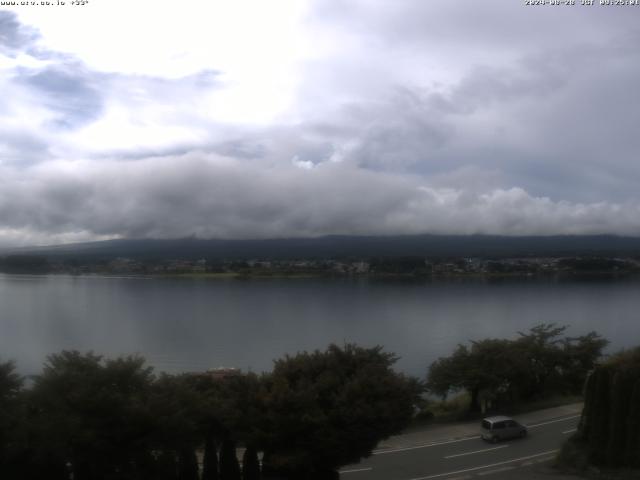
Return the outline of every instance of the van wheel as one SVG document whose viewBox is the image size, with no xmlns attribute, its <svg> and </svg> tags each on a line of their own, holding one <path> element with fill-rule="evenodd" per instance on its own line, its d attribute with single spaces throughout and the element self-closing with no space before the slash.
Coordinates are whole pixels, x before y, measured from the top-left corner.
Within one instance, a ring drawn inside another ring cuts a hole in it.
<svg viewBox="0 0 640 480">
<path fill-rule="evenodd" d="M 498 439 L 499 440 L 497 436 L 493 436 L 491 439 L 491 443 L 495 444 L 498 443 Z"/>
</svg>

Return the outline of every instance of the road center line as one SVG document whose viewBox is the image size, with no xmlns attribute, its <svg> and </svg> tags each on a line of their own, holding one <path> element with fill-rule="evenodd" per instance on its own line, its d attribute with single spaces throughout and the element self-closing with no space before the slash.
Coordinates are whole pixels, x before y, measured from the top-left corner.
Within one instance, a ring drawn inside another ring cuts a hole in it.
<svg viewBox="0 0 640 480">
<path fill-rule="evenodd" d="M 393 448 L 395 449 L 373 451 L 372 455 L 378 455 L 398 452 L 410 450 L 419 449 L 449 444 L 465 441 L 478 439 L 481 437 L 480 436 L 466 437 L 461 439 L 439 442 L 424 444 L 409 447 Z"/>
<path fill-rule="evenodd" d="M 567 434 L 572 433 L 577 431 L 577 428 L 575 428 L 561 432 L 563 434 Z"/>
<path fill-rule="evenodd" d="M 454 458 L 473 454 L 491 451 L 499 449 L 508 447 L 510 445 L 501 445 L 503 446 L 498 446 L 496 447 L 479 450 L 464 453 L 456 454 L 444 457 L 446 459 Z"/>
<path fill-rule="evenodd" d="M 435 446 L 451 444 L 470 440 L 479 439 L 479 435 L 474 436 L 451 440 L 417 445 L 408 447 L 395 448 L 373 451 L 371 455 L 379 455 L 399 452 L 418 449 L 433 447 Z M 529 428 L 534 428 L 545 425 L 579 418 L 582 415 L 576 415 L 568 417 L 562 418 L 540 423 L 526 426 Z"/>
<path fill-rule="evenodd" d="M 527 460 L 533 458 L 551 454 L 555 453 L 559 450 L 556 449 L 524 457 L 517 458 L 509 460 L 472 468 L 432 475 L 420 477 L 416 477 L 409 480 L 424 480 L 463 473 L 474 471 L 497 466 L 504 465 L 515 462 L 520 461 Z"/>
<path fill-rule="evenodd" d="M 353 469 L 345 470 L 340 470 L 339 472 L 340 474 L 353 473 L 368 471 L 372 471 L 372 467 L 368 467 L 366 468 Z"/>
<path fill-rule="evenodd" d="M 533 428 L 541 426 L 559 422 L 570 420 L 573 419 L 578 418 L 582 415 L 575 415 L 569 417 L 553 420 L 536 424 L 531 425 L 527 425 L 528 428 Z"/>
</svg>

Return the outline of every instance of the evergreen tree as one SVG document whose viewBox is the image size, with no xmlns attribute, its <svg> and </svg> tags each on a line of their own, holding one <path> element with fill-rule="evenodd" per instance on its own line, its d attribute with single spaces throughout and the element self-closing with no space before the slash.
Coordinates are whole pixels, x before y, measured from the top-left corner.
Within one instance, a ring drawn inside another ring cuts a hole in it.
<svg viewBox="0 0 640 480">
<path fill-rule="evenodd" d="M 624 458 L 625 464 L 631 467 L 640 467 L 640 408 L 637 407 L 640 405 L 640 378 L 635 380 L 633 390 L 630 399 L 630 408 L 627 420 L 627 426 L 626 443 L 624 451 Z"/>
<path fill-rule="evenodd" d="M 593 406 L 595 402 L 595 380 L 596 376 L 592 371 L 587 377 L 584 388 L 584 405 L 578 427 L 578 431 L 583 438 L 587 438 L 590 433 L 591 421 L 591 417 L 593 413 Z"/>
<path fill-rule="evenodd" d="M 243 480 L 260 480 L 260 468 L 259 461 L 256 449 L 252 446 L 248 446 L 245 451 L 243 457 L 243 467 L 242 465 Z"/>
<path fill-rule="evenodd" d="M 606 449 L 608 437 L 609 418 L 610 412 L 610 371 L 607 367 L 602 367 L 595 372 L 594 387 L 595 388 L 594 397 L 593 413 L 591 416 L 591 432 L 589 436 L 590 458 L 594 463 L 600 464 L 604 463 L 606 456 Z"/>
<path fill-rule="evenodd" d="M 577 436 L 573 439 L 575 444 L 586 444 L 587 458 L 592 464 L 615 467 L 631 467 L 640 466 L 640 407 L 640 346 L 632 350 L 615 355 L 604 364 L 596 368 L 590 376 L 586 386 L 585 404 Z"/>
<path fill-rule="evenodd" d="M 178 473 L 178 465 L 176 456 L 174 452 L 169 450 L 163 450 L 160 454 L 158 458 L 158 469 L 159 473 L 158 480 L 179 480 Z"/>
<path fill-rule="evenodd" d="M 0 363 L 0 478 L 5 478 L 20 470 L 20 465 L 15 465 L 20 459 L 21 450 L 19 446 L 21 442 L 20 436 L 24 431 L 24 424 L 22 416 L 23 410 L 20 405 L 23 400 L 22 389 L 23 379 L 15 371 L 15 366 L 13 362 Z"/>
<path fill-rule="evenodd" d="M 179 472 L 178 476 L 179 480 L 199 480 L 199 472 L 197 458 L 193 448 L 183 447 L 181 450 L 179 457 Z"/>
<path fill-rule="evenodd" d="M 229 438 L 226 438 L 222 444 L 220 458 L 220 480 L 241 480 L 241 475 L 240 468 L 236 454 L 236 449 L 235 442 Z"/>
<path fill-rule="evenodd" d="M 216 444 L 213 436 L 210 432 L 206 437 L 203 461 L 203 465 L 202 480 L 219 480 L 218 465 L 218 458 L 216 450 Z"/>
<path fill-rule="evenodd" d="M 630 403 L 630 398 L 633 392 L 634 380 L 629 378 L 628 372 L 619 370 L 613 376 L 611 387 L 611 398 L 609 427 L 606 460 L 607 464 L 612 465 L 620 465 L 625 455 L 625 448 L 627 433 L 627 422 L 631 412 L 629 411 Z M 640 404 L 635 407 L 640 409 Z"/>
</svg>

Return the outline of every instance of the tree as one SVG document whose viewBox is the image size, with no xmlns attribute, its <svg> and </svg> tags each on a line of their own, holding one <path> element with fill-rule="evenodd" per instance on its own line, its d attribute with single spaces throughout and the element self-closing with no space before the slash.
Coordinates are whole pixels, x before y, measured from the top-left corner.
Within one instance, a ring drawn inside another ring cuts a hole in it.
<svg viewBox="0 0 640 480">
<path fill-rule="evenodd" d="M 506 399 L 513 400 L 514 393 L 514 386 L 524 367 L 522 360 L 511 341 L 496 339 L 486 339 L 472 342 L 470 349 L 463 345 L 459 345 L 454 353 L 449 357 L 440 358 L 430 366 L 428 376 L 427 388 L 433 393 L 446 397 L 451 391 L 462 389 L 468 391 L 471 397 L 469 411 L 476 413 L 483 410 L 481 403 L 487 404 L 491 403 L 495 404 Z"/>
<path fill-rule="evenodd" d="M 180 452 L 178 466 L 179 471 L 178 480 L 199 480 L 197 456 L 194 449 L 184 446 Z"/>
<path fill-rule="evenodd" d="M 256 448 L 252 446 L 248 446 L 245 450 L 243 455 L 242 480 L 260 480 L 260 466 Z"/>
<path fill-rule="evenodd" d="M 18 478 L 18 474 L 22 472 L 19 463 L 22 446 L 21 434 L 23 433 L 21 399 L 23 380 L 15 371 L 15 364 L 11 362 L 2 362 L 0 366 L 0 478 Z"/>
<path fill-rule="evenodd" d="M 170 450 L 164 450 L 159 453 L 158 459 L 158 464 L 159 480 L 179 480 L 178 471 L 178 462 L 176 456 L 174 452 Z"/>
<path fill-rule="evenodd" d="M 104 361 L 101 357 L 92 353 L 82 354 L 76 351 L 65 351 L 49 356 L 42 375 L 36 378 L 30 397 L 30 421 L 35 441 L 34 448 L 39 456 L 46 458 L 46 462 L 61 465 L 71 462 L 75 480 L 98 479 L 115 474 L 138 474 L 150 449 L 153 418 L 149 415 L 148 402 L 153 375 L 151 370 L 140 357 L 127 357 Z"/>
<path fill-rule="evenodd" d="M 216 445 L 213 433 L 209 432 L 206 437 L 205 442 L 203 465 L 202 480 L 219 480 L 218 467 L 218 459 L 216 449 Z"/>
<path fill-rule="evenodd" d="M 308 478 L 335 478 L 337 468 L 369 455 L 379 441 L 399 431 L 409 423 L 422 388 L 418 381 L 395 372 L 391 368 L 397 359 L 394 354 L 383 352 L 382 347 L 364 348 L 347 343 L 343 348 L 331 344 L 326 351 L 306 352 L 276 360 L 271 376 L 264 378 L 265 388 L 264 408 L 269 432 L 264 442 L 263 477 L 267 478 L 267 472 L 276 472 L 283 477 L 302 480 Z"/>
<path fill-rule="evenodd" d="M 220 458 L 220 480 L 241 480 L 241 475 L 240 468 L 236 454 L 236 446 L 234 441 L 230 438 L 226 438 L 222 444 Z"/>
<path fill-rule="evenodd" d="M 482 403 L 498 406 L 553 393 L 579 393 L 589 372 L 594 366 L 608 342 L 593 331 L 581 337 L 560 337 L 568 327 L 558 327 L 553 324 L 539 324 L 525 333 L 519 332 L 520 337 L 515 340 L 501 339 L 488 339 L 471 342 L 471 346 L 459 345 L 451 356 L 440 358 L 430 365 L 427 380 L 427 388 L 433 393 L 444 397 L 453 391 L 468 390 L 471 398 L 469 410 L 473 413 L 483 411 Z"/>
<path fill-rule="evenodd" d="M 564 359 L 561 365 L 563 380 L 570 393 L 581 393 L 584 387 L 585 380 L 590 372 L 596 367 L 598 361 L 602 356 L 602 352 L 609 342 L 594 331 L 591 331 L 585 335 L 576 337 L 571 337 L 563 339 L 562 344 Z"/>
<path fill-rule="evenodd" d="M 640 400 L 640 346 L 614 356 L 602 365 L 598 366 L 590 376 L 586 386 L 585 405 L 577 433 L 572 442 L 586 446 L 587 460 L 597 465 L 616 467 L 639 467 L 638 455 L 640 451 L 640 411 L 638 407 Z"/>
</svg>

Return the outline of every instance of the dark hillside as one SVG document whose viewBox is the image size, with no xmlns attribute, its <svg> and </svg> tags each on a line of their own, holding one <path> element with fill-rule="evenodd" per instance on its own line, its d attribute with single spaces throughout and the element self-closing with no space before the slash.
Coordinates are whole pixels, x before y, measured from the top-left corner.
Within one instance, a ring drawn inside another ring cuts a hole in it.
<svg viewBox="0 0 640 480">
<path fill-rule="evenodd" d="M 413 256 L 439 258 L 448 257 L 488 257 L 547 256 L 554 257 L 587 255 L 610 256 L 640 256 L 640 238 L 604 235 L 598 236 L 540 236 L 516 237 L 477 235 L 465 236 L 413 235 L 409 236 L 331 236 L 307 238 L 254 240 L 210 240 L 190 238 L 165 240 L 149 239 L 116 240 L 59 246 L 38 247 L 15 250 L 9 253 L 28 253 L 54 258 L 105 259 L 119 257 L 146 259 L 172 258 L 279 259 L 356 258 Z"/>
</svg>

